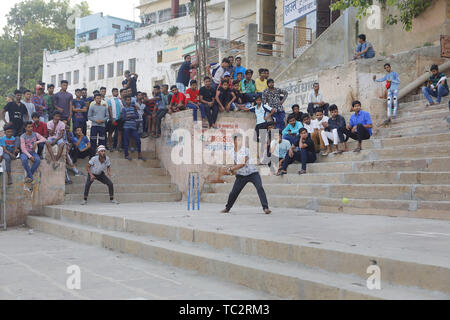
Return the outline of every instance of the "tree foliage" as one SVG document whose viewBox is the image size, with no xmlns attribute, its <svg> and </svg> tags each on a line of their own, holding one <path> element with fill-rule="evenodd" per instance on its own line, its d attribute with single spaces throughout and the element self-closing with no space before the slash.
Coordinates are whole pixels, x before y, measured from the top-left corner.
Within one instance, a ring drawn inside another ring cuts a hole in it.
<svg viewBox="0 0 450 320">
<path fill-rule="evenodd" d="M 17 84 L 18 51 L 19 31 L 22 35 L 21 87 L 33 89 L 35 85 L 41 81 L 42 77 L 43 50 L 63 50 L 74 47 L 75 35 L 75 16 L 85 16 L 91 14 L 87 3 L 72 5 L 70 0 L 25 0 L 15 5 L 6 16 L 7 23 L 0 38 L 0 95 L 3 97 L 14 90 Z"/>
<path fill-rule="evenodd" d="M 396 8 L 400 14 L 389 14 L 386 18 L 386 24 L 393 25 L 401 22 L 403 27 L 407 31 L 411 31 L 413 19 L 417 17 L 421 14 L 432 4 L 433 0 L 380 0 L 378 1 L 385 9 L 387 6 Z M 376 2 L 373 0 L 338 0 L 331 5 L 332 10 L 344 10 L 350 7 L 354 7 L 358 9 L 358 13 L 359 17 L 367 15 L 367 10 Z"/>
</svg>

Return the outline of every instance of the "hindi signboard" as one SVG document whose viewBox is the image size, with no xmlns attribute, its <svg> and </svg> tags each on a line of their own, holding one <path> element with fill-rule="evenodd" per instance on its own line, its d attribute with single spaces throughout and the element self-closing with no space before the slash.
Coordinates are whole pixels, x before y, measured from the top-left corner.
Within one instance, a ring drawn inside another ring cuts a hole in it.
<svg viewBox="0 0 450 320">
<path fill-rule="evenodd" d="M 283 6 L 284 8 L 283 12 L 284 26 L 290 23 L 300 19 L 310 13 L 316 10 L 317 8 L 316 0 L 284 0 Z"/>
<path fill-rule="evenodd" d="M 134 29 L 129 29 L 122 32 L 119 32 L 115 34 L 115 43 L 116 45 L 122 43 L 135 40 L 135 33 Z"/>
</svg>

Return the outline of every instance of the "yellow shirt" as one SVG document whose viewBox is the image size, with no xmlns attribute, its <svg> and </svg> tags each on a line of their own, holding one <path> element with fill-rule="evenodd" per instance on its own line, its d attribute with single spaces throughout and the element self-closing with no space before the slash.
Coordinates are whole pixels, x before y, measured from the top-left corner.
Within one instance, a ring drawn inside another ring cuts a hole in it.
<svg viewBox="0 0 450 320">
<path fill-rule="evenodd" d="M 264 81 L 261 81 L 259 77 L 258 79 L 255 80 L 256 93 L 257 92 L 262 92 L 268 88 L 267 84 L 267 80 L 265 78 Z"/>
</svg>

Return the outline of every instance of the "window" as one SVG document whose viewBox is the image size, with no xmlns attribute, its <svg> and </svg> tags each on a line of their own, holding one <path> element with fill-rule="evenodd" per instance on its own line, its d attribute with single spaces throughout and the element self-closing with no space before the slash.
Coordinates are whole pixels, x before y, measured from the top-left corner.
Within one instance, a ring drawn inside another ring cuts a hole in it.
<svg viewBox="0 0 450 320">
<path fill-rule="evenodd" d="M 185 5 L 180 5 L 179 8 L 179 12 L 178 17 L 182 17 L 187 15 L 188 13 L 188 7 L 189 5 L 187 4 Z"/>
<path fill-rule="evenodd" d="M 61 83 L 61 81 L 65 80 L 62 78 L 64 78 L 64 74 L 62 73 L 58 75 L 58 85 L 62 84 Z"/>
<path fill-rule="evenodd" d="M 114 76 L 114 63 L 111 63 L 107 65 L 107 77 L 109 78 L 113 78 Z"/>
<path fill-rule="evenodd" d="M 159 23 L 161 23 L 170 20 L 171 18 L 172 13 L 170 8 L 168 9 L 158 11 Z"/>
<path fill-rule="evenodd" d="M 135 58 L 133 59 L 129 59 L 129 70 L 131 73 L 135 73 L 136 71 L 136 60 Z"/>
<path fill-rule="evenodd" d="M 95 79 L 95 67 L 90 67 L 89 70 L 89 81 L 94 81 Z"/>
<path fill-rule="evenodd" d="M 117 61 L 117 75 L 118 77 L 122 77 L 124 74 L 124 63 L 123 61 L 119 61 L 118 63 Z"/>
<path fill-rule="evenodd" d="M 78 84 L 79 82 L 79 70 L 75 70 L 73 76 L 73 84 Z"/>
<path fill-rule="evenodd" d="M 65 76 L 66 79 L 64 80 L 67 80 L 69 85 L 71 85 L 71 72 L 66 72 L 66 78 Z"/>
<path fill-rule="evenodd" d="M 97 38 L 97 31 L 96 31 L 89 33 L 89 40 L 96 40 Z"/>
<path fill-rule="evenodd" d="M 117 30 L 116 31 L 116 32 L 120 32 L 121 30 L 121 26 L 116 24 L 112 24 L 112 28 Z"/>
<path fill-rule="evenodd" d="M 163 54 L 162 54 L 163 52 L 162 51 L 158 51 L 157 54 L 157 63 L 162 63 Z"/>
<path fill-rule="evenodd" d="M 51 84 L 55 85 L 56 83 L 56 75 L 52 75 L 51 78 Z"/>
<path fill-rule="evenodd" d="M 158 23 L 157 22 L 157 12 L 153 12 L 149 14 L 147 14 L 141 18 L 143 22 L 144 25 L 149 25 Z"/>
<path fill-rule="evenodd" d="M 105 75 L 105 69 L 104 65 L 100 65 L 98 68 L 98 80 L 103 80 Z"/>
</svg>

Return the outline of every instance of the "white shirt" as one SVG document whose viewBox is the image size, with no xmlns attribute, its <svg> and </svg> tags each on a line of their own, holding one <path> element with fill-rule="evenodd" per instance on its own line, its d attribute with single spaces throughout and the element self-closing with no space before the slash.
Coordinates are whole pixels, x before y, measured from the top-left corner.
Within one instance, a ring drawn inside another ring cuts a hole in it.
<svg viewBox="0 0 450 320">
<path fill-rule="evenodd" d="M 216 84 L 220 84 L 220 80 L 221 81 L 223 76 L 225 72 L 224 68 L 222 66 L 220 67 L 219 67 L 215 74 L 215 76 L 213 78 L 214 83 Z"/>
<path fill-rule="evenodd" d="M 323 101 L 323 98 L 321 93 L 319 92 L 317 96 L 316 95 L 314 90 L 313 92 L 311 92 L 308 99 L 308 103 L 319 103 Z"/>
<path fill-rule="evenodd" d="M 270 145 L 270 148 L 271 150 L 276 146 L 273 153 L 272 154 L 276 157 L 280 158 L 284 158 L 291 147 L 291 142 L 287 140 L 283 139 L 282 138 L 282 142 L 280 144 L 278 140 L 273 140 Z M 281 157 L 280 154 L 280 150 L 281 152 Z"/>
<path fill-rule="evenodd" d="M 268 105 L 263 106 L 262 104 L 259 108 L 257 105 L 256 105 L 249 108 L 251 110 L 255 109 L 254 110 L 256 117 L 256 124 L 260 124 L 266 122 L 266 120 L 265 119 L 267 110 L 272 112 L 272 108 Z"/>
<path fill-rule="evenodd" d="M 25 102 L 24 100 L 20 101 L 26 106 L 28 112 L 29 120 L 30 121 L 32 121 L 32 114 L 36 112 L 35 110 L 35 106 L 31 101 L 29 102 Z"/>
<path fill-rule="evenodd" d="M 320 121 L 316 119 L 311 121 L 311 125 L 312 124 L 314 128 L 321 130 L 325 129 L 324 128 L 322 123 L 324 122 L 328 122 L 329 118 L 330 117 L 324 116 L 323 117 L 321 121 L 320 119 Z"/>
<path fill-rule="evenodd" d="M 237 175 L 246 176 L 248 176 L 258 171 L 255 165 L 251 164 L 252 162 L 250 158 L 250 153 L 248 148 L 244 147 L 242 147 L 238 152 L 234 152 L 234 147 L 231 151 L 232 156 L 235 163 L 235 164 L 239 165 L 244 163 L 246 157 L 248 157 L 248 161 L 246 163 L 245 161 L 245 166 L 237 171 Z"/>
<path fill-rule="evenodd" d="M 303 126 L 306 130 L 307 128 L 308 133 L 312 134 L 313 132 L 314 134 L 314 127 L 315 129 L 313 122 L 315 120 L 311 120 L 310 124 L 309 125 L 305 123 L 303 123 Z"/>
</svg>

